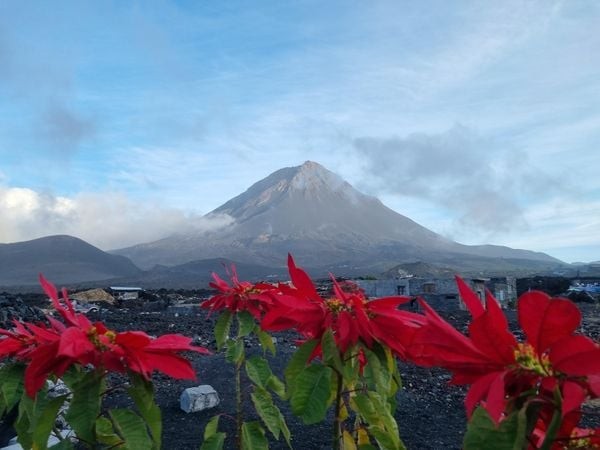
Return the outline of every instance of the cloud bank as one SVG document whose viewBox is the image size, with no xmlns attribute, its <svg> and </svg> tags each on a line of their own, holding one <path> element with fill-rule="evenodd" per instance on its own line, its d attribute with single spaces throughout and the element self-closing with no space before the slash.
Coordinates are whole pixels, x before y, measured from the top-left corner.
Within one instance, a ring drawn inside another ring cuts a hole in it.
<svg viewBox="0 0 600 450">
<path fill-rule="evenodd" d="M 363 183 L 368 190 L 380 193 L 420 199 L 439 206 L 454 216 L 456 230 L 470 229 L 484 231 L 491 236 L 495 234 L 527 229 L 528 223 L 525 206 L 531 200 L 538 202 L 549 198 L 565 189 L 564 183 L 553 179 L 537 164 L 532 163 L 525 154 L 515 150 L 503 148 L 494 140 L 486 139 L 467 127 L 456 125 L 445 132 L 436 134 L 419 133 L 401 137 L 376 138 L 368 137 L 357 138 L 353 142 L 354 152 L 363 165 L 364 173 Z"/>
<path fill-rule="evenodd" d="M 104 250 L 116 249 L 140 243 L 153 241 L 178 232 L 208 232 L 231 224 L 233 219 L 226 215 L 217 215 L 205 216 L 194 214 L 187 214 L 179 210 L 146 203 L 140 204 L 120 193 L 99 194 L 95 193 L 81 194 L 71 197 L 64 197 L 25 188 L 14 188 L 0 187 L 0 242 L 5 243 L 22 241 L 55 234 L 66 234 L 78 237 Z"/>
</svg>

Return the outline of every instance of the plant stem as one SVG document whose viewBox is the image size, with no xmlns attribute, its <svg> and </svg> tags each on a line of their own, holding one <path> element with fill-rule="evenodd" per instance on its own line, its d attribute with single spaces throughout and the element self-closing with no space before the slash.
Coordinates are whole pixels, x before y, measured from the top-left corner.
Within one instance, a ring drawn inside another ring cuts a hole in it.
<svg viewBox="0 0 600 450">
<path fill-rule="evenodd" d="M 236 437 L 237 441 L 237 448 L 240 449 L 242 448 L 242 424 L 243 420 L 242 415 L 242 403 L 241 380 L 241 363 L 236 363 L 235 368 L 236 397 L 236 417 L 237 433 Z"/>
<path fill-rule="evenodd" d="M 557 388 L 554 392 L 555 402 L 555 406 L 552 418 L 546 432 L 546 435 L 542 444 L 538 450 L 550 450 L 561 424 L 562 414 L 561 412 L 562 408 L 562 400 L 560 392 Z"/>
<path fill-rule="evenodd" d="M 333 424 L 333 441 L 332 446 L 333 450 L 340 450 L 341 446 L 342 435 L 341 418 L 341 411 L 343 399 L 342 397 L 343 389 L 343 378 L 341 373 L 336 370 L 337 378 L 337 386 L 335 412 L 335 416 Z"/>
<path fill-rule="evenodd" d="M 550 450 L 552 445 L 554 441 L 555 436 L 561 423 L 561 413 L 560 409 L 556 409 L 553 414 L 550 424 L 547 430 L 546 435 L 542 444 L 539 450 Z"/>
</svg>

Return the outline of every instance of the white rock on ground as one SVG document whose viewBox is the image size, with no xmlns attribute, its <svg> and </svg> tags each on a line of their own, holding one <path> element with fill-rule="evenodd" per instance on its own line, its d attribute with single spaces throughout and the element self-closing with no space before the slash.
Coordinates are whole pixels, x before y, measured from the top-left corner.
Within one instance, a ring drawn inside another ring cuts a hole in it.
<svg viewBox="0 0 600 450">
<path fill-rule="evenodd" d="M 201 411 L 215 407 L 220 403 L 220 399 L 216 390 L 211 385 L 202 385 L 185 389 L 182 393 L 180 399 L 180 408 L 187 413 Z"/>
</svg>

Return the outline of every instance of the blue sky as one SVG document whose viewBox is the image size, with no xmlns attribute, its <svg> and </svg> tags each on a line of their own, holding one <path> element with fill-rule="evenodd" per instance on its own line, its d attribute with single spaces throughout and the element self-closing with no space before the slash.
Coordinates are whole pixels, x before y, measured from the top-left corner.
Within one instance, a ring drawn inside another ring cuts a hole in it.
<svg viewBox="0 0 600 450">
<path fill-rule="evenodd" d="M 464 243 L 495 243 L 545 252 L 569 262 L 600 260 L 600 13 L 597 1 L 410 2 L 390 1 L 139 2 L 105 1 L 24 2 L 7 0 L 0 2 L 0 242 L 12 242 L 57 233 L 75 234 L 107 250 L 156 239 L 175 231 L 222 226 L 202 216 L 277 169 L 315 159 L 364 192 L 378 196 L 386 205 L 439 233 Z"/>
</svg>

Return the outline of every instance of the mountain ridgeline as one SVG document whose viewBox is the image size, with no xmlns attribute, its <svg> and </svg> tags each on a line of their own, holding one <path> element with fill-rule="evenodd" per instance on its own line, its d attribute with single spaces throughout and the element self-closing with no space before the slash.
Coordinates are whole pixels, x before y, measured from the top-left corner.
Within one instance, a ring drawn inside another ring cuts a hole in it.
<svg viewBox="0 0 600 450">
<path fill-rule="evenodd" d="M 281 169 L 254 184 L 246 191 L 211 212 L 208 216 L 227 215 L 232 219 L 228 226 L 209 232 L 179 234 L 154 242 L 118 250 L 113 253 L 128 257 L 140 267 L 147 269 L 157 264 L 176 265 L 208 258 L 226 258 L 246 263 L 274 267 L 283 266 L 289 251 L 305 267 L 351 274 L 364 272 L 377 273 L 400 263 L 420 261 L 451 267 L 457 270 L 492 272 L 527 270 L 545 270 L 561 264 L 559 260 L 542 253 L 489 245 L 466 246 L 445 238 L 388 208 L 376 198 L 359 192 L 338 176 L 317 163 L 308 161 L 300 166 Z"/>
<path fill-rule="evenodd" d="M 0 286 L 29 286 L 37 284 L 38 273 L 42 273 L 57 284 L 70 284 L 103 280 L 113 283 L 129 283 L 157 287 L 192 287 L 206 284 L 212 271 L 222 271 L 221 262 L 237 263 L 241 275 L 254 279 L 280 279 L 286 277 L 285 265 L 288 253 L 292 253 L 299 264 L 315 276 L 326 276 L 328 272 L 346 276 L 379 275 L 395 267 L 411 267 L 426 263 L 429 272 L 443 274 L 455 273 L 484 275 L 499 274 L 525 274 L 549 272 L 565 264 L 545 254 L 490 245 L 466 246 L 443 237 L 386 207 L 376 198 L 359 192 L 338 176 L 315 162 L 308 161 L 300 166 L 281 169 L 254 184 L 246 191 L 209 213 L 207 217 L 227 216 L 226 225 L 216 230 L 172 235 L 163 239 L 107 253 L 77 238 L 66 236 L 50 236 L 25 242 L 0 245 Z"/>
<path fill-rule="evenodd" d="M 142 272 L 127 258 L 122 256 L 109 254 L 75 237 L 62 235 L 55 235 L 23 242 L 7 244 L 0 244 L 0 286 L 26 286 L 37 285 L 39 273 L 58 284 L 68 284 L 86 281 L 104 280 L 112 278 L 137 276 Z"/>
</svg>

